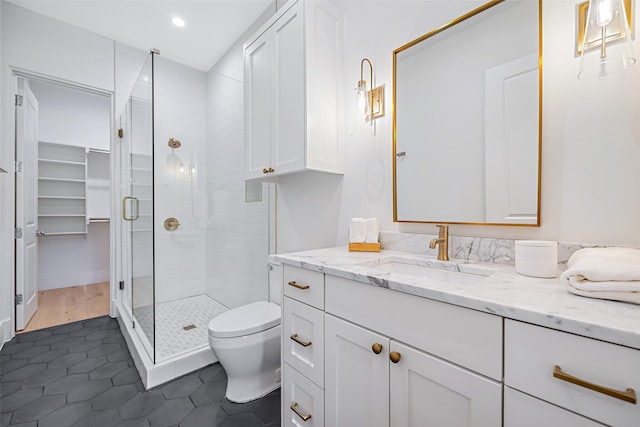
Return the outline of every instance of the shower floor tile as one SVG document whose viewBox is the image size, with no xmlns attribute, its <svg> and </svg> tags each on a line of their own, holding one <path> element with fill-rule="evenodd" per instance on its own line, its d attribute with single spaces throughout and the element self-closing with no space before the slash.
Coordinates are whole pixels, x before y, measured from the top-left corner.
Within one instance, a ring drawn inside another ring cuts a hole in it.
<svg viewBox="0 0 640 427">
<path fill-rule="evenodd" d="M 182 299 L 156 304 L 156 328 L 155 333 L 156 355 L 156 362 L 204 346 L 208 346 L 208 324 L 212 319 L 228 310 L 225 306 L 206 295 L 200 295 Z M 148 338 L 152 331 L 153 317 L 152 305 L 134 309 L 134 315 L 138 324 L 145 332 Z"/>
</svg>

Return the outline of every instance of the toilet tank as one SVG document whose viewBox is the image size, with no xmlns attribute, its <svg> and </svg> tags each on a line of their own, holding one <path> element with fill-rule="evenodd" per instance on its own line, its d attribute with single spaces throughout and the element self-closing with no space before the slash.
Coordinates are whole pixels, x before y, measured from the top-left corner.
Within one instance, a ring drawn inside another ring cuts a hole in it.
<svg viewBox="0 0 640 427">
<path fill-rule="evenodd" d="M 281 263 L 273 262 L 268 262 L 269 278 L 269 300 L 274 303 L 278 305 L 282 306 L 282 294 L 283 272 L 283 266 Z"/>
</svg>

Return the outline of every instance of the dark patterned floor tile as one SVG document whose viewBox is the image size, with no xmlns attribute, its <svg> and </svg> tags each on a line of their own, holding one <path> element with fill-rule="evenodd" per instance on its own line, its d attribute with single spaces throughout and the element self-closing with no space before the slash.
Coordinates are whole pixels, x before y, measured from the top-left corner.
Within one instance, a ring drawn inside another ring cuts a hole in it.
<svg viewBox="0 0 640 427">
<path fill-rule="evenodd" d="M 116 334 L 117 331 L 112 329 L 108 329 L 102 330 L 98 329 L 91 334 L 86 336 L 87 341 L 97 340 L 101 341 L 115 334 Z"/>
<path fill-rule="evenodd" d="M 226 418 L 220 425 L 220 427 L 263 427 L 263 425 L 259 419 L 252 413 L 243 413 L 241 414 L 231 415 Z"/>
<path fill-rule="evenodd" d="M 113 385 L 136 384 L 140 379 L 138 372 L 135 367 L 129 367 L 124 371 L 120 373 L 112 378 Z"/>
<path fill-rule="evenodd" d="M 47 363 L 68 353 L 68 349 L 57 349 L 55 350 L 50 350 L 46 352 L 36 356 L 32 357 L 29 361 L 30 364 L 41 363 Z"/>
<path fill-rule="evenodd" d="M 132 383 L 127 385 L 117 386 L 112 387 L 97 397 L 92 402 L 92 408 L 97 411 L 102 410 L 117 408 L 138 394 L 137 388 Z"/>
<path fill-rule="evenodd" d="M 83 326 L 82 322 L 72 322 L 74 323 L 69 323 L 64 325 L 58 326 L 53 328 L 52 332 L 54 335 L 59 334 L 67 334 L 77 330 L 83 328 Z"/>
<path fill-rule="evenodd" d="M 23 407 L 33 401 L 41 397 L 43 393 L 43 388 L 35 388 L 33 389 L 27 389 L 19 390 L 5 397 L 3 396 L 1 400 L 0 412 L 4 413 L 11 412 L 15 411 Z"/>
<path fill-rule="evenodd" d="M 48 369 L 44 371 L 30 377 L 23 382 L 23 388 L 43 387 L 53 382 L 58 380 L 67 375 L 67 370 L 63 368 L 54 368 L 52 369 Z"/>
<path fill-rule="evenodd" d="M 10 360 L 6 362 L 3 362 L 0 366 L 0 374 L 4 376 L 5 375 L 10 372 L 22 367 L 28 364 L 28 361 L 24 359 L 19 359 L 17 360 Z"/>
<path fill-rule="evenodd" d="M 123 347 L 119 344 L 103 344 L 98 347 L 94 349 L 87 352 L 87 357 L 105 356 L 109 355 L 109 354 L 119 350 Z"/>
<path fill-rule="evenodd" d="M 111 427 L 115 425 L 119 422 L 119 415 L 117 409 L 107 409 L 109 410 L 95 411 L 79 420 L 77 423 L 73 424 L 73 427 Z"/>
<path fill-rule="evenodd" d="M 87 358 L 86 353 L 72 353 L 70 354 L 66 354 L 58 358 L 53 360 L 48 363 L 48 369 L 55 368 L 67 368 Z"/>
<path fill-rule="evenodd" d="M 52 346 L 61 342 L 67 339 L 69 339 L 68 338 L 67 334 L 58 334 L 54 335 L 51 335 L 42 339 L 38 340 L 37 339 L 37 344 L 40 345 L 52 345 Z"/>
<path fill-rule="evenodd" d="M 212 404 L 219 404 L 224 398 L 226 391 L 226 382 L 222 381 L 204 383 L 193 392 L 190 396 L 196 406 L 204 406 Z"/>
<path fill-rule="evenodd" d="M 202 382 L 196 374 L 189 374 L 170 382 L 163 387 L 162 388 L 165 398 L 170 399 L 189 396 L 193 392 L 202 385 Z"/>
<path fill-rule="evenodd" d="M 107 316 L 104 316 L 96 318 L 85 321 L 84 326 L 85 328 L 89 328 L 98 327 L 111 323 L 115 323 L 117 326 L 117 321 Z"/>
<path fill-rule="evenodd" d="M 277 422 L 281 420 L 280 411 L 280 402 L 281 400 L 280 389 L 278 389 L 263 397 L 258 403 L 255 410 L 253 411 L 263 424 L 268 424 Z"/>
<path fill-rule="evenodd" d="M 69 338 L 51 345 L 51 349 L 53 350 L 61 348 L 68 348 L 85 343 L 87 341 L 82 337 L 77 337 L 73 338 Z"/>
<path fill-rule="evenodd" d="M 123 371 L 129 367 L 126 361 L 121 361 L 119 362 L 110 362 L 103 365 L 89 373 L 89 377 L 91 380 L 105 378 L 111 378 L 115 376 Z"/>
<path fill-rule="evenodd" d="M 123 345 L 121 349 L 114 352 L 106 356 L 108 361 L 111 362 L 119 361 L 124 360 L 126 361 L 131 360 L 131 356 L 127 348 Z"/>
<path fill-rule="evenodd" d="M 43 396 L 36 399 L 17 410 L 13 412 L 12 423 L 16 423 L 37 421 L 54 411 L 60 408 L 66 404 L 66 396 L 62 395 L 57 395 L 55 396 Z"/>
<path fill-rule="evenodd" d="M 0 397 L 5 398 L 9 395 L 22 388 L 21 387 L 22 381 L 6 382 L 2 381 L 1 383 L 0 381 Z"/>
<path fill-rule="evenodd" d="M 215 363 L 208 366 L 198 371 L 198 374 L 203 382 L 219 381 L 227 379 L 226 373 L 220 364 L 221 363 Z"/>
<path fill-rule="evenodd" d="M 14 360 L 21 359 L 29 359 L 36 356 L 46 353 L 50 349 L 48 345 L 43 346 L 39 345 L 35 345 L 31 347 L 20 351 L 13 354 L 11 358 Z"/>
<path fill-rule="evenodd" d="M 234 414 L 253 412 L 256 408 L 260 400 L 255 400 L 250 402 L 244 403 L 236 403 L 232 402 L 225 398 L 224 398 L 221 405 L 225 411 L 228 415 L 236 415 Z"/>
<path fill-rule="evenodd" d="M 91 380 L 82 384 L 75 388 L 67 394 L 67 402 L 78 402 L 91 400 L 100 395 L 113 386 L 109 378 L 103 379 Z"/>
<path fill-rule="evenodd" d="M 119 421 L 117 425 L 119 427 L 149 427 L 150 425 L 147 417 L 141 417 L 139 418 Z"/>
<path fill-rule="evenodd" d="M 69 427 L 91 414 L 91 406 L 89 402 L 81 402 L 77 403 L 70 403 L 52 412 L 40 420 L 37 427 Z"/>
<path fill-rule="evenodd" d="M 180 427 L 191 427 L 214 426 L 220 426 L 222 422 L 226 419 L 227 415 L 222 409 L 220 405 L 208 405 L 210 406 L 199 407 L 194 410 L 180 423 Z"/>
<path fill-rule="evenodd" d="M 85 373 L 90 372 L 108 362 L 105 356 L 99 356 L 101 357 L 88 358 L 81 361 L 72 365 L 68 369 L 68 374 Z"/>
<path fill-rule="evenodd" d="M 36 374 L 40 373 L 46 369 L 47 365 L 44 363 L 34 364 L 26 365 L 11 371 L 6 374 L 2 374 L 2 381 L 15 381 L 24 380 Z"/>
<path fill-rule="evenodd" d="M 88 382 L 88 373 L 82 373 L 80 374 L 76 374 L 68 375 L 52 383 L 45 387 L 44 391 L 44 395 L 50 395 L 65 394 L 70 392 L 76 388 Z"/>
<path fill-rule="evenodd" d="M 35 344 L 33 342 L 29 342 L 17 343 L 15 336 L 10 342 L 4 344 L 2 351 L 2 355 L 12 355 L 15 353 L 31 347 Z"/>
<path fill-rule="evenodd" d="M 122 419 L 128 419 L 148 416 L 152 412 L 165 402 L 164 396 L 163 396 L 161 391 L 148 391 L 150 392 L 138 394 L 120 407 L 120 415 Z"/>
<path fill-rule="evenodd" d="M 185 419 L 195 408 L 195 407 L 191 400 L 187 396 L 182 398 L 168 400 L 163 403 L 149 415 L 149 421 L 152 427 L 170 427 L 174 425 L 177 425 Z"/>
<path fill-rule="evenodd" d="M 26 342 L 39 340 L 52 335 L 52 331 L 48 330 L 39 330 L 25 333 L 23 333 L 17 336 L 17 342 Z"/>
</svg>

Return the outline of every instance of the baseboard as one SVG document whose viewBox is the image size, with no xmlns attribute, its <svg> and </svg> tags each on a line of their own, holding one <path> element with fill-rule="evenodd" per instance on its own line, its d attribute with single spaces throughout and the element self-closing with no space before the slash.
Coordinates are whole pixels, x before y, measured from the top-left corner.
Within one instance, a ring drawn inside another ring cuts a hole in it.
<svg viewBox="0 0 640 427">
<path fill-rule="evenodd" d="M 12 337 L 13 333 L 12 328 L 12 318 L 8 318 L 0 321 L 0 350 L 2 349 L 5 342 L 9 341 Z"/>
<path fill-rule="evenodd" d="M 96 283 L 109 282 L 110 280 L 110 270 L 98 270 L 100 271 L 95 271 L 72 273 L 61 275 L 42 277 L 39 278 L 38 289 L 39 291 L 54 289 L 63 288 Z"/>
</svg>

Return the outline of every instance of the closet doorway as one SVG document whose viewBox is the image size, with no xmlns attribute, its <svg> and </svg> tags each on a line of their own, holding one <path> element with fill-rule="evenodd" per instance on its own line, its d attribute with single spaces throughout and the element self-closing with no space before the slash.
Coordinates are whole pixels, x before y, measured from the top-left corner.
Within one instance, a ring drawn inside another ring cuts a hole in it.
<svg viewBox="0 0 640 427">
<path fill-rule="evenodd" d="M 34 160 L 26 162 L 16 188 L 16 228 L 25 223 L 26 232 L 30 214 L 37 218 L 36 239 L 29 250 L 22 251 L 16 244 L 16 332 L 19 333 L 109 314 L 110 294 L 110 240 L 111 100 L 109 95 L 65 84 L 29 77 L 17 77 L 17 86 L 24 94 L 34 97 L 36 125 L 29 119 L 35 130 L 24 134 L 35 133 L 35 138 L 16 139 L 16 152 L 32 156 Z M 34 187 L 30 191 L 20 187 L 20 180 Z M 20 117 L 19 108 L 23 107 L 16 101 L 16 118 Z M 21 298 L 25 308 L 21 310 L 20 303 L 22 292 L 27 298 Z M 26 207 L 21 214 L 21 205 Z"/>
</svg>

